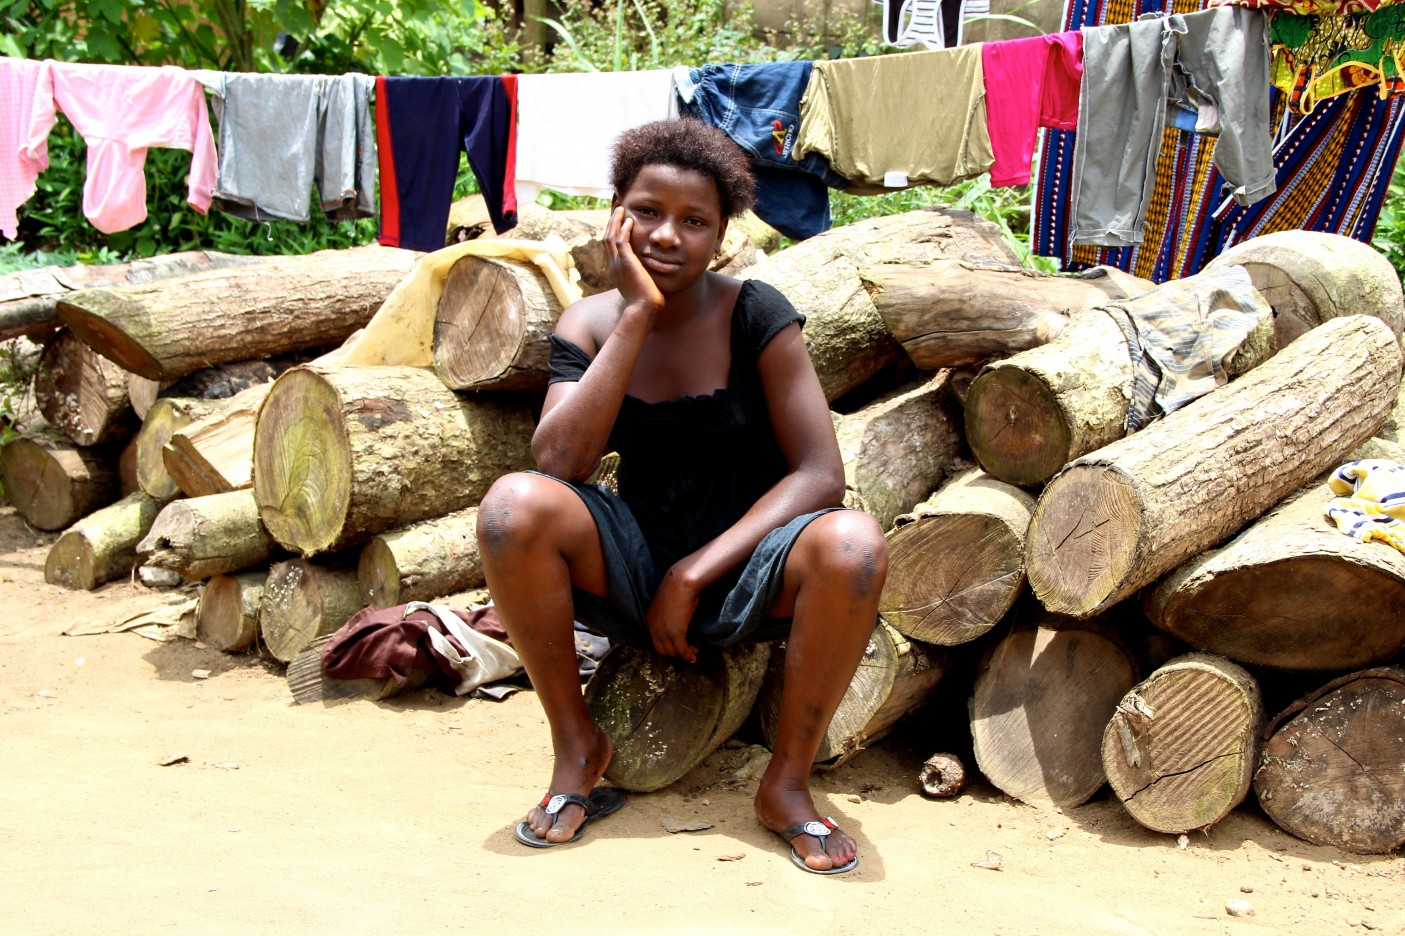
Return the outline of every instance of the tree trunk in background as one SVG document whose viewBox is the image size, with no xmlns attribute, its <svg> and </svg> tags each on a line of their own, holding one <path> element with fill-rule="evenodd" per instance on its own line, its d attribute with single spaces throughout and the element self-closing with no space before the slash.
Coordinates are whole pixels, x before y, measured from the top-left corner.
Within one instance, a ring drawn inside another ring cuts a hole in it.
<svg viewBox="0 0 1405 936">
<path fill-rule="evenodd" d="M 1160 667 L 1119 701 L 1102 737 L 1102 759 L 1110 785 L 1130 814 L 1144 826 L 1160 832 L 1179 833 L 1209 827 L 1230 813 L 1247 795 L 1264 721 L 1263 705 L 1258 684 L 1247 671 L 1225 659 L 1207 654 L 1188 654 Z"/>
<path fill-rule="evenodd" d="M 87 446 L 123 441 L 133 433 L 138 422 L 129 402 L 126 372 L 91 349 L 69 330 L 61 328 L 45 345 L 34 380 L 34 394 L 37 407 L 47 422 L 78 445 Z"/>
<path fill-rule="evenodd" d="M 80 448 L 54 433 L 40 433 L 15 439 L 0 448 L 0 478 L 6 499 L 31 526 L 48 531 L 64 529 L 91 512 L 117 499 L 120 490 L 115 454 L 109 450 Z"/>
<path fill-rule="evenodd" d="M 172 479 L 182 492 L 192 497 L 231 491 L 251 486 L 254 432 L 257 413 L 272 384 L 257 384 L 213 406 L 210 414 L 174 431 L 162 449 L 163 464 Z"/>
<path fill-rule="evenodd" d="M 273 385 L 260 411 L 254 439 L 254 490 L 263 521 L 278 542 L 307 556 L 360 543 L 380 532 L 476 505 L 499 475 L 531 466 L 532 418 L 526 401 L 507 395 L 460 398 L 422 368 L 388 366 L 323 368 L 306 365 L 286 372 Z"/>
<path fill-rule="evenodd" d="M 162 504 L 140 491 L 87 516 L 64 531 L 49 550 L 45 565 L 45 582 L 76 590 L 91 590 L 109 581 L 129 575 L 137 562 L 136 545 L 146 535 Z"/>
<path fill-rule="evenodd" d="M 1405 669 L 1386 667 L 1344 675 L 1286 709 L 1268 728 L 1253 783 L 1261 807 L 1283 830 L 1315 844 L 1335 846 L 1355 853 L 1386 854 L 1405 846 L 1405 731 Z"/>
<path fill-rule="evenodd" d="M 1329 321 L 1301 338 L 1264 365 L 1135 434 L 1078 459 L 1048 485 L 1039 500 L 1028 534 L 1026 566 L 1031 589 L 1050 612 L 1084 616 L 1108 607 L 1233 534 L 1368 439 L 1387 418 L 1401 378 L 1401 346 L 1379 318 L 1350 316 Z"/>
<path fill-rule="evenodd" d="M 1052 341 L 1064 329 L 1070 314 L 1153 289 L 1154 283 L 1104 268 L 1073 276 L 1046 274 L 1012 265 L 975 258 L 938 260 L 924 265 L 893 264 L 860 269 L 860 274 L 879 314 L 916 365 L 923 370 L 977 363 L 1014 354 Z"/>
<path fill-rule="evenodd" d="M 897 517 L 927 497 L 949 474 L 970 464 L 961 457 L 965 453 L 960 430 L 961 410 L 950 387 L 949 374 L 944 371 L 915 386 L 896 391 L 854 413 L 836 417 L 835 428 L 843 460 L 846 484 L 845 505 L 861 509 L 873 516 L 886 531 Z"/>
<path fill-rule="evenodd" d="M 259 631 L 259 616 L 262 597 L 268 574 L 265 569 L 234 574 L 213 575 L 208 581 L 200 597 L 197 609 L 197 635 L 200 640 L 218 650 L 229 653 L 243 652 L 256 644 Z"/>
<path fill-rule="evenodd" d="M 316 638 L 333 633 L 363 607 L 354 567 L 347 565 L 348 556 L 315 561 L 296 559 L 276 563 L 269 569 L 260 603 L 259 622 L 263 641 L 272 657 L 287 664 Z"/>
<path fill-rule="evenodd" d="M 189 398 L 165 397 L 158 400 L 149 408 L 138 435 L 137 448 L 137 477 L 141 489 L 154 498 L 168 500 L 183 492 L 166 468 L 163 451 L 168 441 L 175 432 L 222 409 L 221 401 L 207 401 Z"/>
<path fill-rule="evenodd" d="M 469 256 L 459 259 L 448 272 L 435 317 L 433 345 L 434 369 L 446 386 L 456 390 L 544 390 L 548 377 L 549 337 L 562 310 L 544 275 L 532 263 L 504 259 Z"/>
<path fill-rule="evenodd" d="M 884 620 L 906 636 L 933 644 L 949 646 L 970 642 L 988 632 L 1010 609 L 1025 587 L 1024 555 L 1026 534 L 1036 499 L 1018 488 L 998 481 L 975 468 L 952 479 L 927 500 L 897 519 L 897 525 L 888 533 L 889 569 L 879 607 Z"/>
<path fill-rule="evenodd" d="M 188 579 L 202 579 L 267 563 L 279 549 L 260 521 L 252 490 L 243 490 L 175 501 L 162 508 L 146 537 L 136 547 L 144 565 L 179 572 Z"/>
<path fill-rule="evenodd" d="M 427 601 L 482 586 L 485 582 L 476 536 L 477 506 L 374 536 L 361 551 L 358 567 L 358 578 L 364 604 L 384 608 L 414 601 Z"/>
<path fill-rule="evenodd" d="M 1137 662 L 1112 632 L 1059 621 L 1057 630 L 1045 625 L 1012 633 L 992 649 L 977 675 L 971 705 L 971 730 L 977 766 L 990 782 L 1008 795 L 1034 806 L 1066 808 L 1084 803 L 1106 780 L 1098 745 L 1118 699 L 1137 681 Z"/>
<path fill-rule="evenodd" d="M 80 290 L 59 301 L 59 312 L 65 323 L 92 348 L 128 370 L 153 380 L 173 380 L 209 365 L 334 344 L 367 323 L 398 282 L 409 273 L 416 259 L 412 251 L 375 247 L 325 251 L 298 257 L 286 257 L 250 268 L 212 271 L 149 284 Z"/>
</svg>

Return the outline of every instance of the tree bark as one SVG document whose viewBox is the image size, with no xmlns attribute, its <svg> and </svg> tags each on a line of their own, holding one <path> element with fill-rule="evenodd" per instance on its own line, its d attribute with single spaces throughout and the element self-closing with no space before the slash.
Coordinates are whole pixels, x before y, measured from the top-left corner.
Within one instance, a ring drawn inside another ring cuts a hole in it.
<svg viewBox="0 0 1405 936">
<path fill-rule="evenodd" d="M 91 590 L 107 582 L 130 574 L 137 561 L 136 544 L 147 534 L 162 504 L 140 491 L 87 516 L 64 531 L 49 550 L 45 565 L 45 582 L 76 590 Z"/>
<path fill-rule="evenodd" d="M 845 505 L 867 511 L 887 530 L 896 518 L 928 496 L 949 474 L 970 464 L 961 457 L 965 454 L 960 428 L 961 410 L 950 387 L 949 373 L 943 371 L 916 386 L 898 390 L 854 413 L 835 418 L 835 427 L 844 465 L 846 486 Z"/>
<path fill-rule="evenodd" d="M 1405 735 L 1401 730 L 1405 711 L 1405 669 L 1386 667 L 1343 675 L 1286 709 L 1268 727 L 1253 783 L 1261 807 L 1277 825 L 1295 836 L 1315 844 L 1335 846 L 1355 853 L 1385 854 L 1405 846 Z"/>
<path fill-rule="evenodd" d="M 148 284 L 80 290 L 58 302 L 62 320 L 90 346 L 125 369 L 154 380 L 173 380 L 203 367 L 336 343 L 366 323 L 399 281 L 411 271 L 414 253 L 391 248 L 367 247 L 284 258 L 247 269 L 216 270 Z M 223 310 L 221 315 L 210 315 L 211 308 Z"/>
<path fill-rule="evenodd" d="M 887 735 L 902 717 L 925 703 L 950 665 L 946 650 L 912 642 L 879 620 L 853 678 L 827 728 L 814 762 L 828 769 L 842 765 L 867 746 Z M 757 710 L 768 747 L 775 747 L 785 675 L 786 647 L 780 642 L 773 651 L 757 702 Z"/>
<path fill-rule="evenodd" d="M 919 369 L 928 370 L 977 363 L 1014 354 L 1046 343 L 1059 336 L 1070 314 L 1151 290 L 1155 284 L 1105 267 L 1073 276 L 1046 274 L 1012 265 L 975 258 L 937 260 L 928 264 L 912 265 L 894 264 L 860 269 L 860 275 L 880 316 Z"/>
<path fill-rule="evenodd" d="M 1405 555 L 1383 543 L 1363 542 L 1341 532 L 1325 512 L 1334 495 L 1322 478 L 1244 529 L 1225 546 L 1193 558 L 1143 594 L 1143 608 L 1152 624 L 1198 648 L 1242 663 L 1286 670 L 1351 671 L 1390 659 L 1405 648 Z M 1372 439 L 1347 456 L 1347 460 L 1382 458 L 1400 461 L 1405 451 Z"/>
<path fill-rule="evenodd" d="M 981 467 L 1000 480 L 1026 486 L 1043 484 L 1068 462 L 1125 436 L 1136 367 L 1115 312 L 1098 309 L 1075 312 L 1069 324 L 1054 341 L 985 367 L 970 387 L 966 405 L 966 435 Z M 1258 325 L 1224 366 L 1229 376 L 1238 376 L 1268 359 L 1276 349 L 1272 343 L 1273 321 L 1265 304 Z M 1141 307 L 1156 302 L 1159 294 L 1175 302 L 1188 292 L 1203 299 L 1222 286 L 1192 277 L 1162 285 L 1138 300 Z"/>
<path fill-rule="evenodd" d="M 267 563 L 279 549 L 260 521 L 252 490 L 243 490 L 175 501 L 162 508 L 146 537 L 136 547 L 144 565 L 177 571 L 190 580 L 203 579 Z"/>
<path fill-rule="evenodd" d="M 701 648 L 697 663 L 690 664 L 618 644 L 601 660 L 584 693 L 593 719 L 615 744 L 614 756 L 604 778 L 629 791 L 646 792 L 663 788 L 688 773 L 740 727 L 755 702 L 772 648 L 768 643 L 746 643 L 724 648 Z"/>
<path fill-rule="evenodd" d="M 364 542 L 376 533 L 478 504 L 492 482 L 503 473 L 531 466 L 532 419 L 526 402 L 513 397 L 460 398 L 424 369 L 406 367 L 355 367 L 323 368 L 307 365 L 288 371 L 275 382 L 259 413 L 254 442 L 254 491 L 264 523 L 279 543 L 306 556 Z"/>
<path fill-rule="evenodd" d="M 0 478 L 6 498 L 32 527 L 45 531 L 62 530 L 93 511 L 115 500 L 119 495 L 119 479 L 112 453 L 106 450 L 78 448 L 52 432 L 15 438 L 0 449 Z"/>
<path fill-rule="evenodd" d="M 271 388 L 272 384 L 257 384 L 224 401 L 213 402 L 207 415 L 175 430 L 161 449 L 163 463 L 172 480 L 188 496 L 194 497 L 236 490 L 252 486 L 253 445 L 255 425 L 259 408 Z"/>
<path fill-rule="evenodd" d="M 266 359 L 228 363 L 196 371 L 174 382 L 153 381 L 135 374 L 128 374 L 128 394 L 133 408 L 143 420 L 148 410 L 162 396 L 198 398 L 204 400 L 229 398 L 253 385 L 270 383 L 279 374 L 294 363 L 288 362 L 278 366 Z"/>
<path fill-rule="evenodd" d="M 188 251 L 112 265 L 96 265 L 80 264 L 68 267 L 51 266 L 0 276 L 0 341 L 22 336 L 41 336 L 61 326 L 56 301 L 74 290 L 102 286 L 148 282 L 211 269 L 267 263 L 267 258 L 226 254 L 206 251 Z"/>
<path fill-rule="evenodd" d="M 544 275 L 532 263 L 467 255 L 456 262 L 447 275 L 435 318 L 433 346 L 434 369 L 446 386 L 458 390 L 541 390 L 547 386 L 549 337 L 562 310 Z"/>
<path fill-rule="evenodd" d="M 1263 705 L 1258 685 L 1250 674 L 1229 660 L 1206 654 L 1190 654 L 1169 661 L 1130 691 L 1119 701 L 1102 737 L 1102 759 L 1110 785 L 1130 814 L 1141 824 L 1158 832 L 1179 833 L 1206 828 L 1227 816 L 1247 795 L 1264 720 Z"/>
<path fill-rule="evenodd" d="M 69 330 L 61 328 L 45 345 L 34 380 L 34 394 L 37 407 L 47 422 L 78 445 L 89 446 L 126 440 L 136 428 L 137 420 L 129 402 L 126 372 L 91 349 Z"/>
<path fill-rule="evenodd" d="M 757 279 L 777 287 L 807 318 L 804 336 L 827 399 L 831 402 L 907 357 L 878 312 L 859 272 L 888 264 L 919 264 L 973 254 L 1011 263 L 1017 261 L 997 227 L 967 212 L 951 209 L 927 209 L 857 222 L 814 236 L 740 272 L 741 280 Z"/>
<path fill-rule="evenodd" d="M 1224 251 L 1207 266 L 1208 271 L 1231 265 L 1244 266 L 1256 288 L 1274 309 L 1277 346 L 1282 348 L 1311 329 L 1337 316 L 1368 313 L 1384 320 L 1398 340 L 1405 325 L 1405 302 L 1399 276 L 1384 255 L 1369 244 L 1342 235 L 1292 230 L 1258 236 Z"/>
<path fill-rule="evenodd" d="M 260 605 L 268 574 L 266 569 L 232 574 L 219 574 L 211 576 L 201 594 L 197 608 L 197 636 L 201 641 L 218 650 L 229 653 L 241 652 L 253 646 L 258 638 Z"/>
<path fill-rule="evenodd" d="M 137 477 L 141 489 L 151 496 L 161 500 L 169 500 L 183 492 L 165 465 L 163 450 L 173 434 L 177 431 L 220 410 L 219 401 L 207 401 L 190 398 L 165 397 L 156 401 L 148 411 L 138 434 L 137 449 Z"/>
<path fill-rule="evenodd" d="M 260 604 L 259 622 L 263 640 L 272 657 L 287 664 L 316 638 L 333 633 L 363 607 L 354 569 L 344 556 L 318 561 L 294 559 L 276 563 L 269 568 Z"/>
<path fill-rule="evenodd" d="M 1337 462 L 1374 433 L 1389 413 L 1401 377 L 1401 345 L 1378 318 L 1351 315 L 1329 321 L 1298 340 L 1267 363 L 1141 431 L 1076 460 L 1046 487 L 1037 505 L 1027 538 L 1026 568 L 1031 587 L 1045 607 L 1054 612 L 1084 616 L 1110 606 L 1232 534 Z M 1340 392 L 1345 381 L 1352 392 Z"/>
<path fill-rule="evenodd" d="M 897 518 L 897 525 L 888 533 L 889 569 L 879 607 L 885 621 L 906 636 L 932 644 L 951 646 L 969 642 L 988 632 L 1010 609 L 1025 587 L 1024 551 L 1026 535 L 1036 500 L 1019 488 L 997 481 L 975 468 L 952 479 L 910 513 Z"/>
<path fill-rule="evenodd" d="M 1107 631 L 1059 622 L 1057 627 L 1041 626 L 1012 633 L 992 649 L 976 677 L 971 708 L 971 731 L 977 766 L 991 783 L 1009 795 L 1031 805 L 1069 807 L 1084 803 L 1106 779 L 1098 748 L 1104 729 L 1117 701 L 1137 681 L 1138 667 L 1128 650 Z"/>
<path fill-rule="evenodd" d="M 441 517 L 423 521 L 373 537 L 360 553 L 358 576 L 363 601 L 366 605 L 383 608 L 413 601 L 427 601 L 482 586 L 485 582 L 476 536 L 477 507 L 472 507 Z"/>
</svg>

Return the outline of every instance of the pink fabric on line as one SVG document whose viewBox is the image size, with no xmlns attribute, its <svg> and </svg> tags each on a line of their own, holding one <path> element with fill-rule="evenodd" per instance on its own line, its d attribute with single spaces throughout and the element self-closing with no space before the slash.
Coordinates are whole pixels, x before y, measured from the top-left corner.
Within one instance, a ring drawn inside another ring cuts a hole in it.
<svg viewBox="0 0 1405 936">
<path fill-rule="evenodd" d="M 61 110 L 87 142 L 88 152 L 83 211 L 92 224 L 106 234 L 126 230 L 147 218 L 144 166 L 147 148 L 156 147 L 181 148 L 193 153 L 188 183 L 188 204 L 206 214 L 216 180 L 218 160 L 202 85 L 188 72 L 175 66 L 149 67 L 78 64 L 44 61 L 35 90 L 30 124 L 21 157 L 37 162 Z"/>
<path fill-rule="evenodd" d="M 48 163 L 47 146 L 42 146 L 29 158 L 22 158 L 18 151 L 28 136 L 31 106 L 41 67 L 39 62 L 20 58 L 0 57 L 0 235 L 13 240 L 17 234 L 17 209 L 35 192 L 35 180 Z"/>
<path fill-rule="evenodd" d="M 992 187 L 1029 184 L 1037 128 L 1076 129 L 1082 68 L 1082 34 L 1076 30 L 1022 39 L 985 43 L 981 50 L 986 93 L 987 124 L 995 161 L 990 171 Z"/>
</svg>

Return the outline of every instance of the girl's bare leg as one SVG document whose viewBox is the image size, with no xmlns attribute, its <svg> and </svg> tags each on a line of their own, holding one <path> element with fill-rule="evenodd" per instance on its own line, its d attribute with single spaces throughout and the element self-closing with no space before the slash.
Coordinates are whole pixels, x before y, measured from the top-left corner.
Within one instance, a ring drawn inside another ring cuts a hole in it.
<svg viewBox="0 0 1405 936">
<path fill-rule="evenodd" d="M 851 681 L 877 621 L 877 607 L 887 569 L 887 550 L 882 531 L 872 518 L 855 510 L 828 513 L 812 521 L 799 536 L 786 564 L 784 592 L 773 613 L 794 618 L 786 650 L 785 677 L 773 755 L 755 798 L 755 811 L 762 824 L 776 833 L 801 822 L 822 818 L 811 800 L 809 781 L 813 761 L 831 719 Z M 853 838 L 836 830 L 823 840 L 804 834 L 791 841 L 797 853 L 816 871 L 848 863 L 857 852 Z"/>
<path fill-rule="evenodd" d="M 598 532 L 589 510 L 570 488 L 547 477 L 514 473 L 498 480 L 481 503 L 478 514 L 477 533 L 486 578 L 502 620 L 549 721 L 555 762 L 548 792 L 587 795 L 602 777 L 613 753 L 612 743 L 591 718 L 582 696 L 574 641 L 571 585 L 604 596 L 606 580 Z M 584 816 L 583 808 L 572 803 L 560 811 L 553 826 L 541 806 L 534 806 L 525 819 L 535 835 L 551 842 L 565 842 L 574 835 Z"/>
</svg>

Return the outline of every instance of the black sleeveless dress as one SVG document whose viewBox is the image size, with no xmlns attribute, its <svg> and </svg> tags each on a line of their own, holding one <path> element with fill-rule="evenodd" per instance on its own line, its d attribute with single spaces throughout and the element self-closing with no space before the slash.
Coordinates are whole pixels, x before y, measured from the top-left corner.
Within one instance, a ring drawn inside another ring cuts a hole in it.
<svg viewBox="0 0 1405 936">
<path fill-rule="evenodd" d="M 787 472 L 770 420 L 756 359 L 767 344 L 784 326 L 805 320 L 781 293 L 769 284 L 746 280 L 738 293 L 731 321 L 729 385 L 710 394 L 649 403 L 626 394 L 607 445 L 620 455 L 616 494 L 595 485 L 570 485 L 582 498 L 599 528 L 609 587 L 607 599 L 575 591 L 576 617 L 612 640 L 642 647 L 652 646 L 644 617 L 662 576 L 676 562 L 726 531 Z M 726 645 L 745 638 L 774 639 L 785 635 L 790 621 L 770 617 L 769 611 L 778 596 L 786 557 L 805 524 L 826 510 L 800 516 L 767 535 L 747 562 L 705 590 L 688 633 L 693 644 Z M 551 382 L 579 380 L 591 362 L 590 355 L 572 343 L 553 334 L 550 355 Z"/>
</svg>

